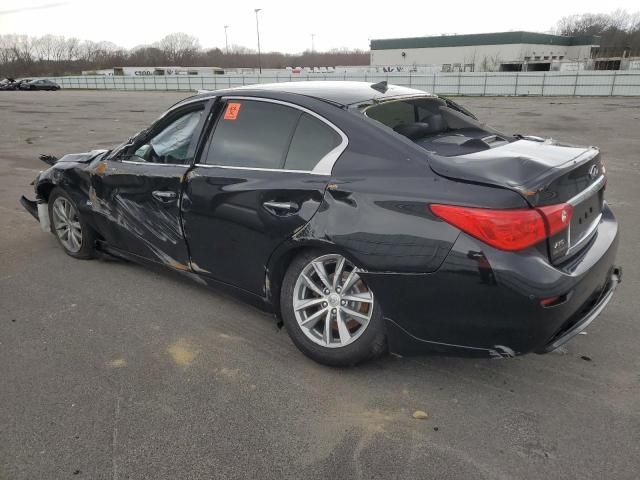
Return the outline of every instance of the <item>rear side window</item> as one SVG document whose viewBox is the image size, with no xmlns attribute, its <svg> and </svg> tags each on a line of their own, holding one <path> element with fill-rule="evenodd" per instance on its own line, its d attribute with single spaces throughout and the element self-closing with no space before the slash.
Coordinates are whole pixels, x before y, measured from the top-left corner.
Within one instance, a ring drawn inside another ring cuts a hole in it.
<svg viewBox="0 0 640 480">
<path fill-rule="evenodd" d="M 308 114 L 303 114 L 298 123 L 286 158 L 285 169 L 292 170 L 312 171 L 320 160 L 340 144 L 342 139 L 336 131 L 320 120 Z"/>
<path fill-rule="evenodd" d="M 293 132 L 302 112 L 294 108 L 268 102 L 241 100 L 230 100 L 225 106 L 214 131 L 206 158 L 205 163 L 214 165 L 259 168 L 279 169 L 283 167 Z"/>
</svg>

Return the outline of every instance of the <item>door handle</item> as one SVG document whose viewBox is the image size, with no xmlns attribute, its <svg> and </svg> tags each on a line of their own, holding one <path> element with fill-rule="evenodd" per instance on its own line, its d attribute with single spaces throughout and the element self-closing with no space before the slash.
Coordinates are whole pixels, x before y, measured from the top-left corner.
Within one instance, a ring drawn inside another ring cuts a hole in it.
<svg viewBox="0 0 640 480">
<path fill-rule="evenodd" d="M 268 201 L 263 203 L 263 206 L 269 211 L 277 215 L 290 214 L 295 212 L 299 210 L 299 205 L 293 202 L 286 202 Z"/>
<path fill-rule="evenodd" d="M 163 191 L 157 190 L 152 192 L 152 196 L 157 200 L 164 203 L 169 203 L 173 201 L 177 198 L 177 196 L 176 192 L 170 191 Z"/>
</svg>

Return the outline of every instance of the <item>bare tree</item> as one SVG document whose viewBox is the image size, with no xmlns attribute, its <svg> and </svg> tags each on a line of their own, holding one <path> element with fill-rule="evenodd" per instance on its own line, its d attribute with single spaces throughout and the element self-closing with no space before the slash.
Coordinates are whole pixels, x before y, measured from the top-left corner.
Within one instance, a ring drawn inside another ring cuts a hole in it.
<svg viewBox="0 0 640 480">
<path fill-rule="evenodd" d="M 258 51 L 241 45 L 233 44 L 229 47 L 229 50 L 230 54 L 254 54 Z"/>
<path fill-rule="evenodd" d="M 100 50 L 100 44 L 97 42 L 87 40 L 80 43 L 78 54 L 78 58 L 84 62 L 89 63 L 95 62 Z"/>
<path fill-rule="evenodd" d="M 484 55 L 480 63 L 480 71 L 491 72 L 498 71 L 502 60 L 500 54 L 496 53 L 495 55 Z"/>
<path fill-rule="evenodd" d="M 127 60 L 127 65 L 134 66 L 162 66 L 165 62 L 165 53 L 160 49 L 153 46 L 140 46 L 136 49 L 130 50 Z"/>
<path fill-rule="evenodd" d="M 14 51 L 17 61 L 21 62 L 24 64 L 31 64 L 34 60 L 34 56 L 33 39 L 26 35 L 15 35 L 15 42 L 13 47 Z"/>
<path fill-rule="evenodd" d="M 66 52 L 65 43 L 65 38 L 62 36 L 53 36 L 52 41 L 52 60 L 59 62 L 65 60 L 65 50 Z"/>
<path fill-rule="evenodd" d="M 75 60 L 79 57 L 81 41 L 77 37 L 72 37 L 64 40 L 64 52 L 66 61 L 71 61 Z"/>
<path fill-rule="evenodd" d="M 38 59 L 42 61 L 52 61 L 53 47 L 55 40 L 55 36 L 48 34 L 34 39 L 34 50 Z"/>
<path fill-rule="evenodd" d="M 166 36 L 154 45 L 165 53 L 169 61 L 176 64 L 179 64 L 195 56 L 200 50 L 200 45 L 197 38 L 184 33 L 179 32 L 177 33 L 173 33 Z"/>
<path fill-rule="evenodd" d="M 15 50 L 15 35 L 10 35 L 0 35 L 0 64 L 7 65 L 16 61 Z"/>
<path fill-rule="evenodd" d="M 636 52 L 640 52 L 640 12 L 630 14 L 624 10 L 617 10 L 608 14 L 596 14 L 588 13 L 563 17 L 558 21 L 555 29 L 556 33 L 563 35 L 578 35 L 599 36 L 601 49 L 609 51 L 612 55 L 620 55 L 623 49 L 630 48 Z"/>
</svg>

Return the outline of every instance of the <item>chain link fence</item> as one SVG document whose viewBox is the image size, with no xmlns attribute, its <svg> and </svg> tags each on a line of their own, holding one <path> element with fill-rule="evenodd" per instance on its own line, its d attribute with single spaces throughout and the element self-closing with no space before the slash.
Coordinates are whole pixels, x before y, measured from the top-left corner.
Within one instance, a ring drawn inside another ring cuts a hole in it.
<svg viewBox="0 0 640 480">
<path fill-rule="evenodd" d="M 640 71 L 578 71 L 574 72 L 473 72 L 426 74 L 397 73 L 383 74 L 360 73 L 356 74 L 311 74 L 215 75 L 211 76 L 185 75 L 161 76 L 157 75 L 139 76 L 70 76 L 49 78 L 65 89 L 98 89 L 132 91 L 150 90 L 181 91 L 214 90 L 256 84 L 314 80 L 326 81 L 333 80 L 379 82 L 385 80 L 392 84 L 414 88 L 437 94 L 470 96 L 640 96 Z"/>
</svg>

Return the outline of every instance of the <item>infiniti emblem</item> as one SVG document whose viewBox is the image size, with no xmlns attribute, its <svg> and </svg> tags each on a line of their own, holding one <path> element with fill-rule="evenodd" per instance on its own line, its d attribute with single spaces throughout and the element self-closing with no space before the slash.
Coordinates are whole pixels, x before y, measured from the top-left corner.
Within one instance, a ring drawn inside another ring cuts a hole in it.
<svg viewBox="0 0 640 480">
<path fill-rule="evenodd" d="M 591 179 L 595 179 L 597 176 L 599 172 L 599 169 L 597 165 L 592 165 L 590 169 L 589 170 L 589 175 Z"/>
<path fill-rule="evenodd" d="M 340 296 L 337 294 L 334 293 L 330 294 L 328 298 L 329 304 L 332 307 L 336 307 L 339 305 L 340 301 Z"/>
</svg>

